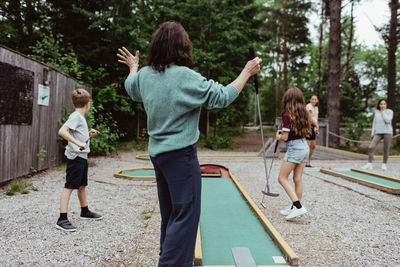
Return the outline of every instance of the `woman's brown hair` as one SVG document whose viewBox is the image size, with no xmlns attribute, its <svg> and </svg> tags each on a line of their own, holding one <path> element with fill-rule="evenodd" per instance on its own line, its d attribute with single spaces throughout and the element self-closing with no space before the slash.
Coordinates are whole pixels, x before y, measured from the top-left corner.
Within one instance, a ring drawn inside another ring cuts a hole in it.
<svg viewBox="0 0 400 267">
<path fill-rule="evenodd" d="M 290 117 L 290 121 L 291 129 L 297 135 L 305 138 L 311 134 L 311 125 L 310 116 L 305 107 L 303 95 L 300 89 L 296 88 L 289 88 L 285 93 L 283 97 L 283 113 L 288 113 Z"/>
<path fill-rule="evenodd" d="M 382 101 L 385 101 L 386 105 L 387 103 L 386 99 L 380 99 L 377 104 L 377 109 L 380 110 L 380 105 Z"/>
<path fill-rule="evenodd" d="M 158 71 L 164 71 L 166 67 L 172 63 L 181 66 L 192 68 L 193 63 L 192 54 L 192 44 L 187 33 L 181 24 L 174 21 L 169 21 L 163 23 L 155 33 L 151 42 L 147 50 L 147 56 L 146 61 L 147 65 Z"/>
</svg>

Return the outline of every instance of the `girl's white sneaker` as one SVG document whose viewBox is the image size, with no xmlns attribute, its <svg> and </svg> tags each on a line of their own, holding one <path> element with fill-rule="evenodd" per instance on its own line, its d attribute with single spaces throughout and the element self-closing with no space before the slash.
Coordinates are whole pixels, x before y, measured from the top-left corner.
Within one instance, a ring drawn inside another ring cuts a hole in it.
<svg viewBox="0 0 400 267">
<path fill-rule="evenodd" d="M 387 167 L 385 163 L 383 163 L 381 168 L 383 169 L 381 170 L 387 170 Z"/>
<path fill-rule="evenodd" d="M 308 212 L 307 211 L 305 207 L 303 205 L 302 208 L 298 209 L 299 208 L 294 207 L 286 218 L 288 220 L 304 214 Z"/>
<path fill-rule="evenodd" d="M 368 163 L 361 167 L 362 169 L 367 170 L 372 170 L 372 164 L 368 162 Z"/>
<path fill-rule="evenodd" d="M 292 205 L 291 205 L 285 209 L 281 210 L 280 211 L 281 214 L 285 216 L 289 215 L 292 210 L 293 210 L 294 206 Z"/>
</svg>

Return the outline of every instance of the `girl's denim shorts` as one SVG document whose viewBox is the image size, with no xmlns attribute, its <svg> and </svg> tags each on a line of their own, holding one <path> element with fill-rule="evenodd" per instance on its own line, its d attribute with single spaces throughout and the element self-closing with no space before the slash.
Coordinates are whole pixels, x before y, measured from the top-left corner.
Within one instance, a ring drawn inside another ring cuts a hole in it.
<svg viewBox="0 0 400 267">
<path fill-rule="evenodd" d="M 297 164 L 308 161 L 307 160 L 309 155 L 309 147 L 305 139 L 298 139 L 294 140 L 291 140 L 287 142 L 287 151 L 284 157 L 284 160 L 290 162 L 297 163 Z"/>
</svg>

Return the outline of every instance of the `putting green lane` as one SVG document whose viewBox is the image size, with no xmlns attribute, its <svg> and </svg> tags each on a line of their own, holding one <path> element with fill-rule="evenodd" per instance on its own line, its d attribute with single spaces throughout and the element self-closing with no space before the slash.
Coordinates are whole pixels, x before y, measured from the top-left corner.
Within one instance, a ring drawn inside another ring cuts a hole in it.
<svg viewBox="0 0 400 267">
<path fill-rule="evenodd" d="M 388 179 L 370 174 L 363 173 L 352 170 L 348 170 L 350 171 L 335 171 L 343 174 L 354 177 L 367 181 L 386 186 L 392 188 L 396 189 L 400 189 L 400 182 Z"/>
<path fill-rule="evenodd" d="M 248 205 L 244 200 L 231 179 L 202 178 L 202 202 L 200 224 L 201 241 L 202 247 L 203 265 L 235 265 L 231 250 L 232 247 L 248 247 L 250 250 L 257 265 L 288 265 L 284 260 L 283 256 Z M 273 257 L 283 261 L 281 264 L 276 264 Z"/>
<path fill-rule="evenodd" d="M 146 177 L 152 176 L 153 178 L 155 175 L 155 174 L 154 170 L 148 170 L 145 169 L 141 170 L 127 170 L 120 173 L 127 176 L 131 176 L 134 177 L 136 176 L 141 177 L 145 176 Z"/>
</svg>

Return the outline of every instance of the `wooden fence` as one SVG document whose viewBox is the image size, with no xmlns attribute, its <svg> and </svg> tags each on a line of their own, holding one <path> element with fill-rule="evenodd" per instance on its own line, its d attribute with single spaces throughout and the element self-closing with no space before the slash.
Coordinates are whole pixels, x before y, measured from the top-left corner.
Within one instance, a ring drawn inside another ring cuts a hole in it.
<svg viewBox="0 0 400 267">
<path fill-rule="evenodd" d="M 0 75 L 0 183 L 28 174 L 33 170 L 42 170 L 50 167 L 61 161 L 63 156 L 63 150 L 58 141 L 58 132 L 59 126 L 58 122 L 63 116 L 63 106 L 72 112 L 73 108 L 71 94 L 78 84 L 76 80 L 22 54 L 0 45 L 0 63 L 2 68 L 11 71 L 6 77 Z M 38 105 L 38 94 L 44 92 L 38 88 L 42 85 L 49 86 L 48 105 Z M 24 75 L 25 82 L 20 83 L 16 75 Z M 90 91 L 88 87 L 84 87 Z"/>
</svg>

